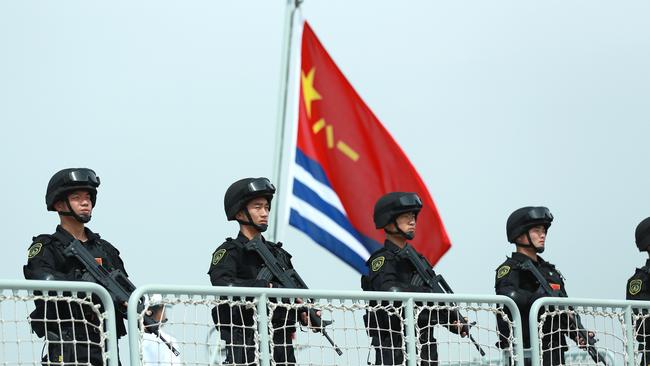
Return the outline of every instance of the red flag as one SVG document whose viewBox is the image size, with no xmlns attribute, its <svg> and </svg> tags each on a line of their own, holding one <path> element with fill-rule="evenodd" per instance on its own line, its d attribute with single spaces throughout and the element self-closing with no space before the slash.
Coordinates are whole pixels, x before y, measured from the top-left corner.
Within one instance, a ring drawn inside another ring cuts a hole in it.
<svg viewBox="0 0 650 366">
<path fill-rule="evenodd" d="M 343 208 L 341 215 L 333 210 L 337 205 L 324 203 L 316 197 L 310 200 L 310 193 L 322 194 L 313 187 L 304 188 L 309 192 L 300 195 L 294 182 L 294 197 L 300 198 L 303 205 L 307 201 L 311 206 L 302 212 L 312 212 L 314 207 L 329 220 L 319 220 L 315 214 L 306 227 L 302 220 L 306 214 L 291 211 L 290 223 L 304 231 L 322 245 L 334 252 L 355 268 L 359 269 L 359 262 L 346 257 L 339 244 L 325 243 L 332 232 L 337 232 L 321 222 L 330 220 L 347 231 L 371 252 L 385 240 L 384 231 L 375 229 L 372 216 L 375 203 L 383 194 L 394 191 L 416 192 L 422 199 L 424 207 L 418 217 L 417 235 L 412 244 L 434 265 L 450 247 L 450 241 L 432 198 L 420 176 L 400 147 L 346 79 L 324 48 L 306 21 L 302 37 L 301 82 L 298 123 L 297 159 L 306 158 L 307 163 L 300 165 L 317 178 L 322 172 L 326 176 L 318 181 L 333 189 Z M 301 214 L 300 220 L 294 220 L 293 214 Z M 341 242 L 347 234 L 337 235 Z"/>
</svg>

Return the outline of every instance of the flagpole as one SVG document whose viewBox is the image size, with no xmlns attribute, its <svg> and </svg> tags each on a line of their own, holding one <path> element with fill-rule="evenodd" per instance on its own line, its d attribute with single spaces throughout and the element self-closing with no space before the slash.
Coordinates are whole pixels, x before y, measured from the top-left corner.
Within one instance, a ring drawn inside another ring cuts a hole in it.
<svg viewBox="0 0 650 366">
<path fill-rule="evenodd" d="M 303 0 L 287 0 L 287 5 L 285 11 L 285 19 L 283 37 L 281 69 L 280 80 L 278 115 L 277 119 L 273 173 L 273 182 L 278 185 L 275 209 L 271 211 L 270 216 L 271 225 L 268 234 L 270 240 L 277 241 L 277 237 L 280 217 L 279 213 L 282 208 L 282 199 L 286 198 L 289 193 L 284 188 L 281 184 L 282 175 L 284 164 L 284 146 L 286 130 L 286 121 L 288 101 L 291 60 L 294 16 L 296 12 Z"/>
</svg>

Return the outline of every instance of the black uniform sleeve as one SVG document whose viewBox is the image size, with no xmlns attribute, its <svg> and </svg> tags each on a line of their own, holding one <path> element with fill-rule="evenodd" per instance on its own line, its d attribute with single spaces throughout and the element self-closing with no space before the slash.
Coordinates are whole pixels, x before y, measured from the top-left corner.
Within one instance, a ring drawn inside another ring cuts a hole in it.
<svg viewBox="0 0 650 366">
<path fill-rule="evenodd" d="M 626 294 L 626 300 L 643 300 L 647 301 L 650 300 L 650 290 L 648 287 L 647 279 L 637 273 L 633 276 L 627 281 Z"/>
<path fill-rule="evenodd" d="M 506 262 L 499 267 L 496 272 L 495 285 L 495 294 L 506 296 L 513 300 L 517 306 L 522 317 L 527 317 L 532 299 L 532 293 L 521 288 L 520 277 L 520 272 L 514 268 L 515 264 Z M 509 323 L 501 317 L 497 315 L 497 328 L 499 332 L 499 339 L 497 346 L 504 349 L 509 347 L 509 338 L 511 334 Z M 509 319 L 514 319 L 509 309 L 504 306 L 503 311 Z M 526 325 L 522 331 L 527 331 L 528 327 Z"/>
<path fill-rule="evenodd" d="M 229 245 L 222 245 L 214 252 L 210 268 L 208 272 L 212 286 L 226 286 L 249 287 L 268 287 L 269 282 L 264 280 L 259 280 L 254 278 L 250 279 L 243 279 L 238 276 L 238 264 L 241 263 L 241 254 L 236 247 Z"/>
<path fill-rule="evenodd" d="M 638 270 L 627 282 L 626 291 L 626 300 L 643 300 L 647 301 L 650 300 L 650 290 L 648 284 L 648 278 L 642 270 Z M 650 351 L 650 318 L 639 318 L 636 323 L 635 327 L 636 327 L 635 331 L 637 335 L 637 340 L 640 344 L 639 349 L 644 351 L 644 358 L 646 352 Z M 634 310 L 637 315 L 649 316 L 646 313 L 640 314 L 639 310 Z"/>
<path fill-rule="evenodd" d="M 376 291 L 408 291 L 403 284 L 397 281 L 396 271 L 394 267 L 384 259 L 383 265 L 379 268 L 371 266 L 368 276 L 368 279 L 370 284 L 370 288 Z M 373 259 L 372 263 L 377 260 L 381 260 L 383 257 L 378 257 Z"/>
<path fill-rule="evenodd" d="M 24 275 L 25 279 L 40 280 L 58 280 L 71 281 L 75 280 L 74 275 L 61 272 L 57 266 L 57 258 L 58 254 L 52 243 L 48 240 L 44 240 L 37 238 L 35 238 L 28 251 L 28 258 L 27 263 L 23 268 Z"/>
<path fill-rule="evenodd" d="M 520 280 L 520 271 L 512 268 L 508 265 L 502 265 L 497 271 L 495 283 L 495 291 L 497 295 L 503 295 L 512 299 L 517 305 L 520 310 L 527 308 L 536 300 L 544 295 L 541 291 L 531 291 L 523 289 Z"/>
</svg>

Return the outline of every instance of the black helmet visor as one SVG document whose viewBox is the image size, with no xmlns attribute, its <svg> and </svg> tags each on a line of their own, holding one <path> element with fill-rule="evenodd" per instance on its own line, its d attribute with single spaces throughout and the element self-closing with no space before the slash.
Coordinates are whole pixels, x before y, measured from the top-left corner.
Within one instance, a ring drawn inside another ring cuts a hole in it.
<svg viewBox="0 0 650 366">
<path fill-rule="evenodd" d="M 528 219 L 533 220 L 542 220 L 551 221 L 553 220 L 553 216 L 549 210 L 545 207 L 535 207 L 527 212 Z"/>
<path fill-rule="evenodd" d="M 100 179 L 96 176 L 95 172 L 89 169 L 84 169 L 80 170 L 76 170 L 69 172 L 68 176 L 64 178 L 64 185 L 68 185 L 72 184 L 76 185 L 80 183 L 86 183 L 94 187 L 98 187 L 100 183 Z"/>
<path fill-rule="evenodd" d="M 266 178 L 259 178 L 252 181 L 248 184 L 248 189 L 249 193 L 264 192 L 268 192 L 272 194 L 275 193 L 276 189 L 274 185 Z"/>
<path fill-rule="evenodd" d="M 417 194 L 408 194 L 406 195 L 402 195 L 399 199 L 399 203 L 401 207 L 408 207 L 421 208 L 422 206 L 422 202 L 420 198 Z"/>
</svg>

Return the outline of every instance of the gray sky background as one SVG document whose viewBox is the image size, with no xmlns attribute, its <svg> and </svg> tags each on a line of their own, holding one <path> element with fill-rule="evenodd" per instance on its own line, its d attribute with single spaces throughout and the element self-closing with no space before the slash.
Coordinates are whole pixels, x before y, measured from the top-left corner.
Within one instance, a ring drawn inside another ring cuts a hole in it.
<svg viewBox="0 0 650 366">
<path fill-rule="evenodd" d="M 411 158 L 432 193 L 454 245 L 436 268 L 457 292 L 493 294 L 494 270 L 514 248 L 505 240 L 505 220 L 512 210 L 525 205 L 547 205 L 555 216 L 544 257 L 557 265 L 566 278 L 570 296 L 623 298 L 626 279 L 646 260 L 634 247 L 634 229 L 640 220 L 650 215 L 650 180 L 648 143 L 650 134 L 650 4 L 646 1 L 465 1 L 459 2 L 306 0 L 302 12 L 343 72 Z M 53 231 L 58 218 L 45 210 L 44 195 L 49 176 L 61 168 L 83 165 L 95 169 L 103 181 L 90 227 L 119 248 L 134 283 L 210 284 L 206 274 L 212 253 L 225 237 L 236 235 L 236 224 L 225 222 L 222 197 L 229 183 L 244 176 L 271 176 L 279 89 L 284 0 L 246 1 L 66 1 L 62 2 L 0 1 L 0 143 L 3 251 L 0 261 L 0 279 L 19 279 L 32 236 Z M 294 264 L 312 288 L 358 290 L 359 275 L 295 229 L 289 227 L 281 239 L 294 257 Z"/>
</svg>

